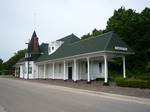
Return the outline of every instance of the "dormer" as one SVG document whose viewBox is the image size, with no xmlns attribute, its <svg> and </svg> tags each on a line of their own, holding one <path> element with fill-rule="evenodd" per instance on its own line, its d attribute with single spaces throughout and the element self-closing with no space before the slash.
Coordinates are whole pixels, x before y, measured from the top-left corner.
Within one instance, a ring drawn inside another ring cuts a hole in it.
<svg viewBox="0 0 150 112">
<path fill-rule="evenodd" d="M 50 42 L 49 45 L 48 51 L 49 55 L 55 52 L 64 42 L 62 41 L 52 41 L 54 42 Z"/>
</svg>

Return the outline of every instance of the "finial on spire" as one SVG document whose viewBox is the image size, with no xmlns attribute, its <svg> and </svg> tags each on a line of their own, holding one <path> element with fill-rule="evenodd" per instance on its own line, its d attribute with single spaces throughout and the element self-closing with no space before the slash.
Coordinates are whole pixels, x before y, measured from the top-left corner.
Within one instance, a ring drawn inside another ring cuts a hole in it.
<svg viewBox="0 0 150 112">
<path fill-rule="evenodd" d="M 34 30 L 36 30 L 36 12 L 34 12 L 33 17 L 34 26 Z"/>
</svg>

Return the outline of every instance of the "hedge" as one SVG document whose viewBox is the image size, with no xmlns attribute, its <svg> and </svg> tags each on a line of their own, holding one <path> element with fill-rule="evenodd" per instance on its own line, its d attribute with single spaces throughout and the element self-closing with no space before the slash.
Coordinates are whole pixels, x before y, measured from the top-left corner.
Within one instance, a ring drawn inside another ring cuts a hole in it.
<svg viewBox="0 0 150 112">
<path fill-rule="evenodd" d="M 144 80 L 130 79 L 124 79 L 120 77 L 117 77 L 115 80 L 116 84 L 119 86 L 123 87 L 127 87 L 140 88 L 150 88 L 150 81 L 148 80 Z"/>
</svg>

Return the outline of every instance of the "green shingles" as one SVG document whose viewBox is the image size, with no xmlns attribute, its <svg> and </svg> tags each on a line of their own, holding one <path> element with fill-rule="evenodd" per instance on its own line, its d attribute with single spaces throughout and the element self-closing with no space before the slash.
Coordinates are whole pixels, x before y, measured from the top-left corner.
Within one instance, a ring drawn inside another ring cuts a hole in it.
<svg viewBox="0 0 150 112">
<path fill-rule="evenodd" d="M 67 42 L 68 42 L 68 43 L 66 44 L 64 44 L 53 53 L 54 54 L 48 55 L 43 55 L 39 57 L 36 61 L 38 62 L 47 60 L 51 60 L 61 58 L 77 55 L 88 53 L 90 53 L 100 51 L 117 51 L 113 48 L 116 46 L 118 46 L 128 48 L 128 49 L 129 50 L 125 51 L 122 52 L 133 53 L 133 51 L 112 31 L 113 32 L 109 32 L 92 38 L 73 42 L 73 43 L 68 44 L 70 42 L 67 41 L 70 41 L 72 38 L 72 40 L 76 40 L 73 34 L 72 37 L 69 37 L 70 40 L 68 40 L 68 37 L 66 38 L 60 39 L 61 41 L 65 40 Z"/>
<path fill-rule="evenodd" d="M 112 35 L 105 49 L 107 51 L 116 51 L 115 48 L 116 47 L 121 47 L 129 49 L 127 51 L 123 51 L 121 52 L 134 53 L 132 49 L 120 38 L 119 37 L 116 33 L 112 32 Z"/>
<path fill-rule="evenodd" d="M 73 34 L 72 34 L 70 35 L 69 35 L 65 37 L 58 40 L 56 41 L 63 41 L 64 43 L 64 45 L 70 44 L 76 42 L 80 40 L 78 37 Z"/>
<path fill-rule="evenodd" d="M 48 56 L 48 43 L 42 43 L 40 46 L 40 52 L 43 54 L 47 54 Z"/>
</svg>

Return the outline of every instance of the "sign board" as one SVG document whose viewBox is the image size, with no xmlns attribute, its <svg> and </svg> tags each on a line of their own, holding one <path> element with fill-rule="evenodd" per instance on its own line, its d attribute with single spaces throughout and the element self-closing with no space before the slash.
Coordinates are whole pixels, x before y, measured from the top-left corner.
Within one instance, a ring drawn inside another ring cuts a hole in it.
<svg viewBox="0 0 150 112">
<path fill-rule="evenodd" d="M 115 46 L 115 50 L 123 51 L 127 51 L 128 49 L 129 48 L 119 46 Z"/>
</svg>

